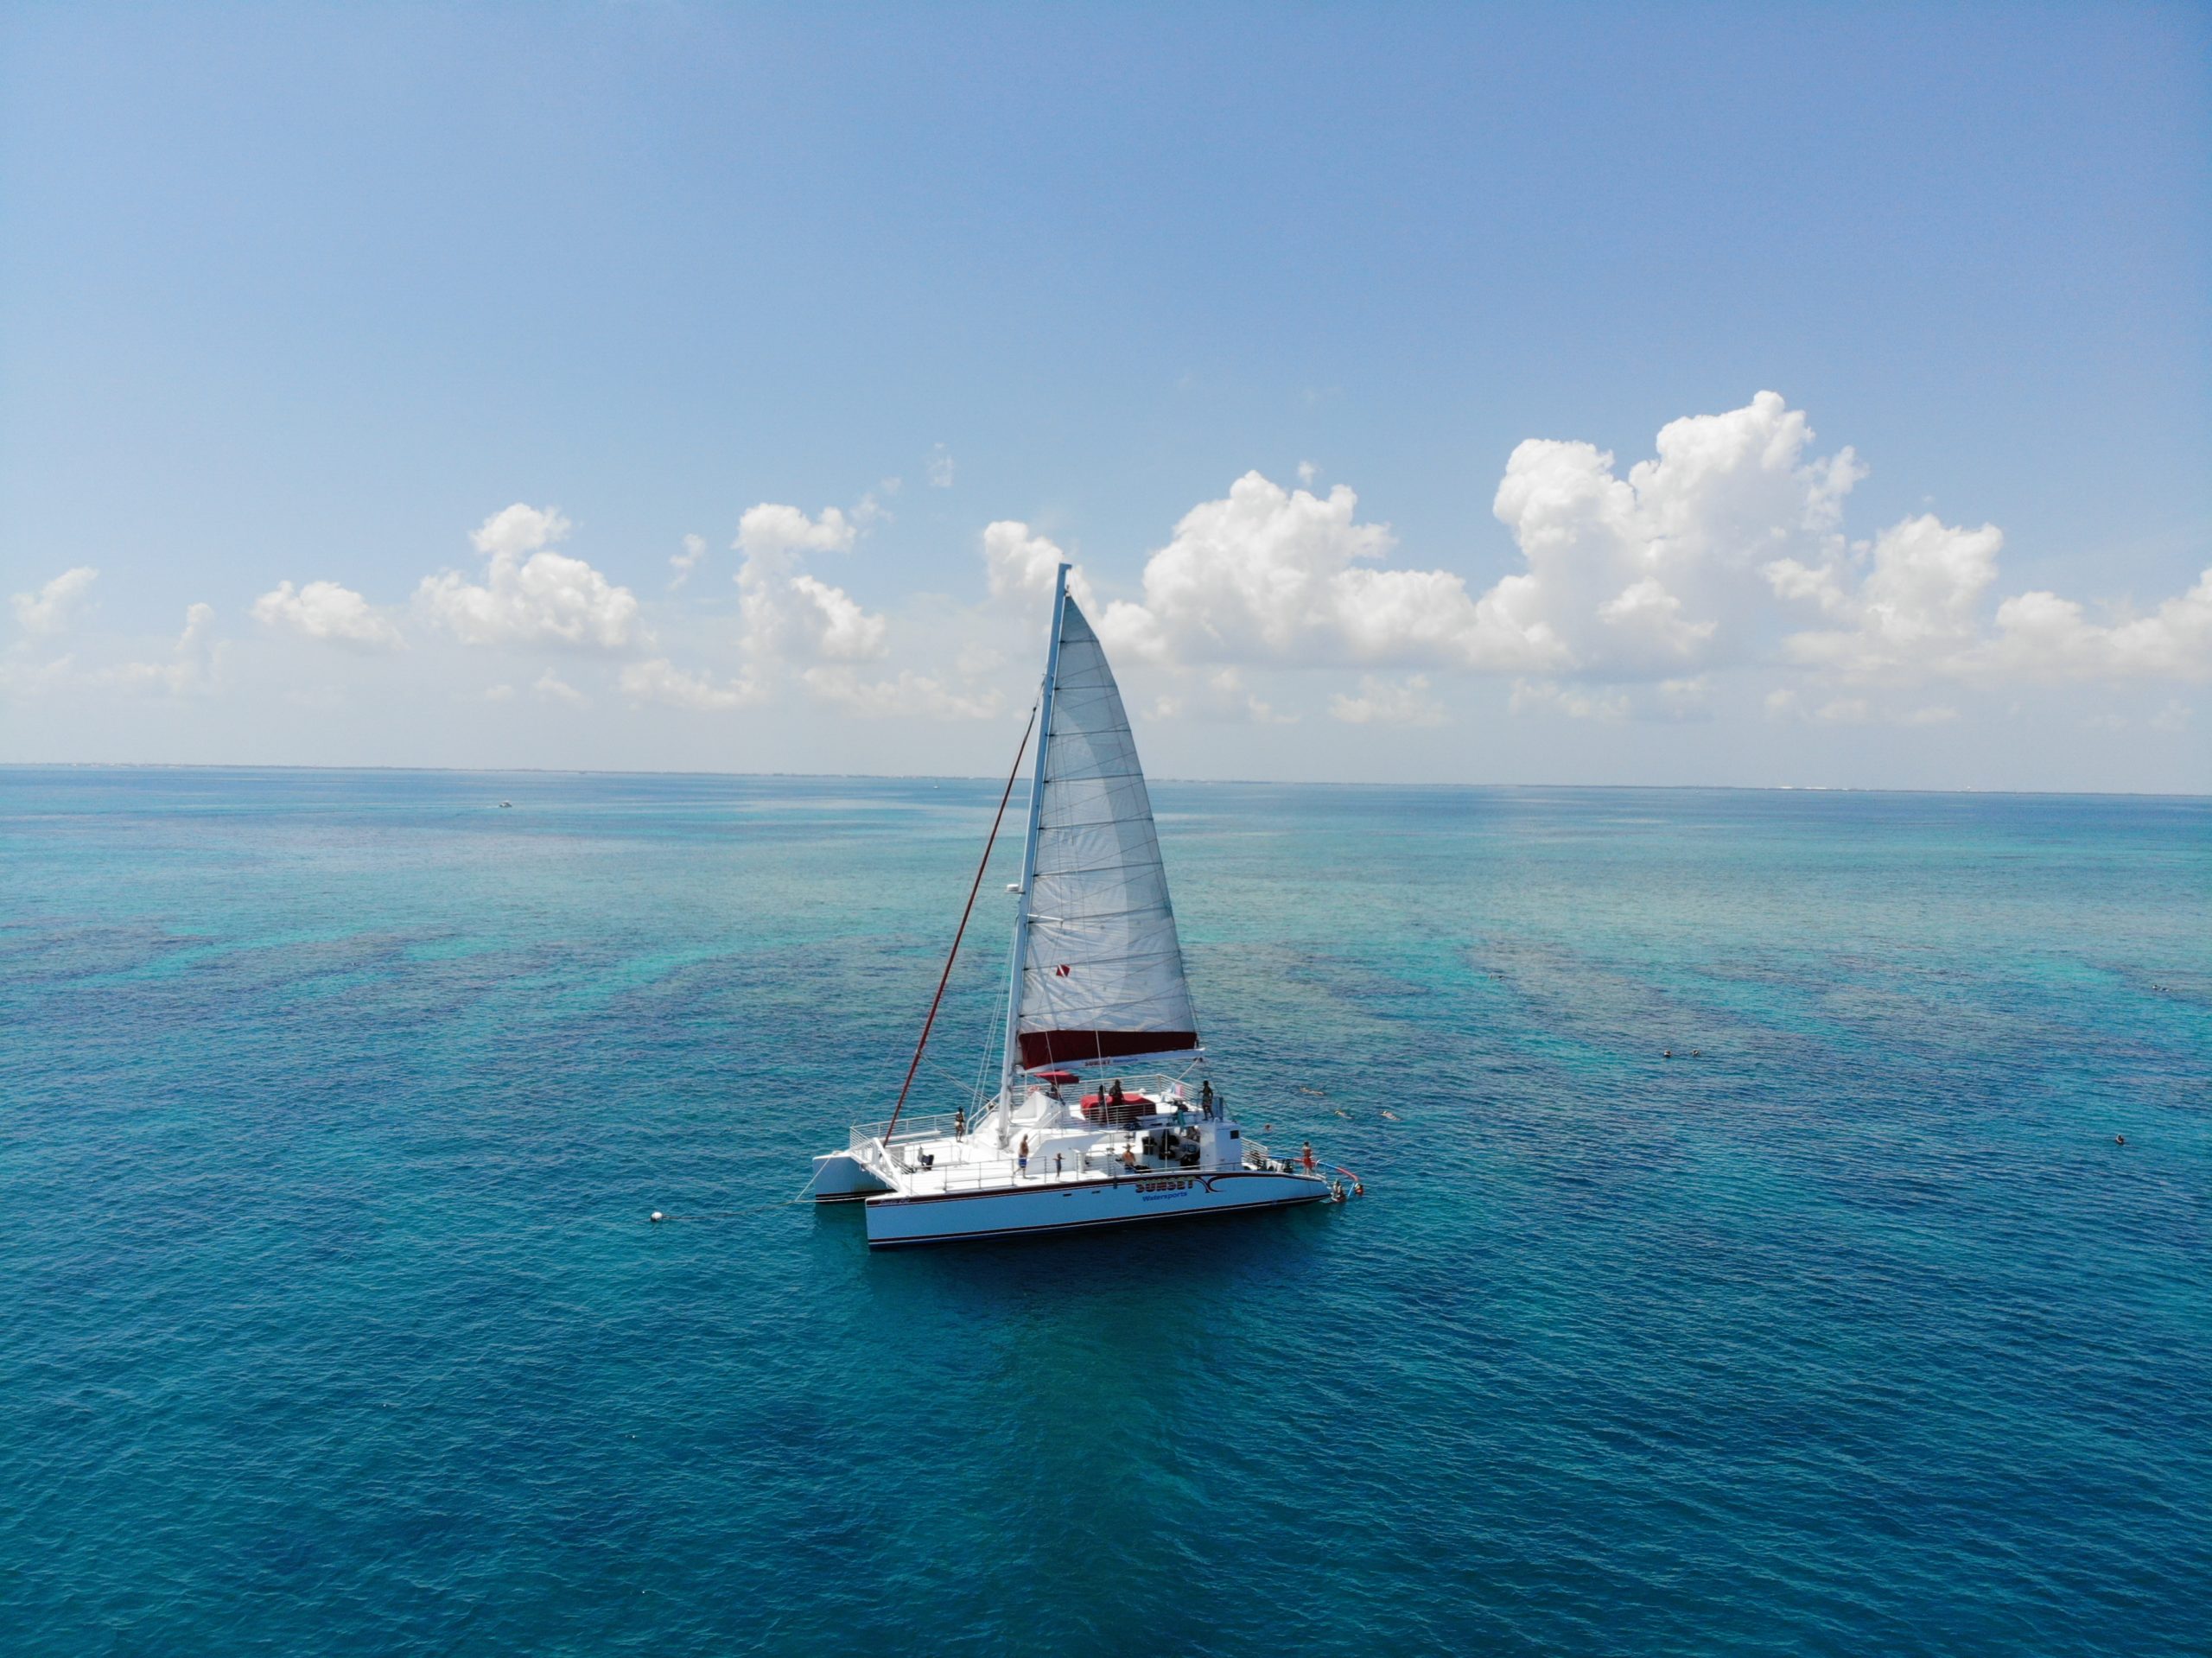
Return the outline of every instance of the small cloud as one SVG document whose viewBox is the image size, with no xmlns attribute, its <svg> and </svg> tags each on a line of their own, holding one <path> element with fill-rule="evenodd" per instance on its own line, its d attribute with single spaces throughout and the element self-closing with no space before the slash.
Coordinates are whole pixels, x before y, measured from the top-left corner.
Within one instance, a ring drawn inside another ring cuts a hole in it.
<svg viewBox="0 0 2212 1658">
<path fill-rule="evenodd" d="M 760 502 L 743 513 L 734 546 L 746 556 L 734 578 L 740 590 L 747 697 L 769 696 L 784 666 L 824 662 L 855 662 L 880 657 L 887 651 L 888 617 L 868 610 L 845 589 L 804 571 L 802 563 L 813 555 L 849 553 L 868 525 L 886 516 L 870 496 L 849 517 L 834 506 L 811 518 L 799 507 L 780 503 Z"/>
<path fill-rule="evenodd" d="M 1319 476 L 1319 467 L 1312 461 L 1301 461 L 1295 468 L 1301 485 L 1310 488 Z"/>
<path fill-rule="evenodd" d="M 1207 722 L 1270 724 L 1294 722 L 1275 714 L 1271 705 L 1249 690 L 1239 670 L 1232 668 L 1205 674 L 1182 688 L 1156 698 L 1153 711 L 1154 717 L 1164 720 L 1188 718 Z"/>
<path fill-rule="evenodd" d="M 1863 696 L 1834 698 L 1808 712 L 1796 689 L 1777 689 L 1766 696 L 1764 707 L 1769 718 L 1779 721 L 1811 721 L 1834 726 L 1860 726 L 1877 724 L 1906 727 L 1930 727 L 1951 722 L 1959 717 L 1959 709 L 1949 705 L 1932 704 L 1902 710 L 1885 708 Z"/>
<path fill-rule="evenodd" d="M 566 538 L 573 528 L 572 522 L 556 507 L 536 508 L 518 501 L 489 518 L 470 537 L 479 553 L 490 556 L 518 557 Z"/>
<path fill-rule="evenodd" d="M 755 688 L 749 683 L 737 682 L 718 684 L 709 676 L 680 670 L 664 657 L 625 666 L 620 677 L 620 689 L 634 703 L 651 703 L 702 711 L 716 711 L 738 708 L 758 699 Z"/>
<path fill-rule="evenodd" d="M 588 699 L 573 687 L 558 677 L 550 668 L 533 683 L 533 689 L 538 696 L 548 700 L 556 700 L 576 707 L 588 706 Z"/>
<path fill-rule="evenodd" d="M 511 700 L 515 694 L 512 684 L 501 683 L 487 688 L 483 694 L 486 700 L 496 702 Z"/>
<path fill-rule="evenodd" d="M 35 592 L 16 594 L 11 601 L 22 632 L 35 638 L 56 634 L 65 629 L 72 613 L 98 576 L 99 571 L 92 567 L 74 567 L 49 580 Z"/>
<path fill-rule="evenodd" d="M 706 556 L 709 547 L 704 537 L 695 534 L 686 534 L 682 538 L 682 550 L 671 556 L 670 562 L 675 574 L 669 584 L 671 590 L 683 586 Z"/>
<path fill-rule="evenodd" d="M 1597 692 L 1561 686 L 1551 681 L 1529 682 L 1516 681 L 1510 701 L 1510 711 L 1516 715 L 1541 712 L 1555 712 L 1571 718 L 1614 722 L 1626 717 L 1630 710 L 1628 697 L 1619 695 L 1606 696 Z"/>
<path fill-rule="evenodd" d="M 388 651 L 402 649 L 404 643 L 396 626 L 357 592 L 329 581 L 315 581 L 297 589 L 287 580 L 254 602 L 250 613 L 263 625 L 306 638 L 365 650 Z"/>
<path fill-rule="evenodd" d="M 125 689 L 181 696 L 209 688 L 219 675 L 225 646 L 211 638 L 215 619 L 213 607 L 203 602 L 191 605 L 169 661 L 126 663 L 105 669 L 92 676 L 92 682 Z"/>
<path fill-rule="evenodd" d="M 1652 714 L 1659 719 L 1686 722 L 1710 719 L 1711 712 L 1709 703 L 1710 676 L 1700 675 L 1692 677 L 1664 680 L 1656 686 L 1652 700 Z"/>
<path fill-rule="evenodd" d="M 849 551 L 855 545 L 861 527 L 836 507 L 827 508 L 816 518 L 810 518 L 801 509 L 789 505 L 763 502 L 745 511 L 733 548 L 746 554 L 748 561 L 781 560 L 799 553 Z"/>
<path fill-rule="evenodd" d="M 986 678 L 1001 670 L 1008 660 L 1007 652 L 995 645 L 971 643 L 962 646 L 956 655 L 953 664 L 956 674 L 964 681 Z"/>
<path fill-rule="evenodd" d="M 903 670 L 893 679 L 863 680 L 851 667 L 824 665 L 807 669 L 800 677 L 810 691 L 821 699 L 857 715 L 868 717 L 898 716 L 943 720 L 992 718 L 1001 711 L 1004 700 L 995 689 L 981 696 L 954 689 L 932 677 Z"/>
<path fill-rule="evenodd" d="M 1330 711 L 1333 718 L 1350 724 L 1434 727 L 1446 722 L 1447 715 L 1440 703 L 1429 694 L 1429 679 L 1425 675 L 1414 675 L 1396 685 L 1378 676 L 1362 676 L 1357 697 L 1338 694 L 1331 699 Z"/>
<path fill-rule="evenodd" d="M 66 655 L 49 662 L 35 665 L 0 658 L 0 693 L 13 696 L 33 697 L 66 690 L 76 679 L 73 655 Z"/>
<path fill-rule="evenodd" d="M 991 599 L 1024 615 L 1035 617 L 1042 628 L 1060 563 L 1071 562 L 1068 555 L 1047 537 L 1033 534 L 1025 522 L 1002 519 L 986 525 L 982 539 L 988 590 Z M 1094 614 L 1094 595 L 1080 565 L 1070 569 L 1068 588 L 1080 608 Z"/>
<path fill-rule="evenodd" d="M 929 487 L 948 490 L 955 486 L 956 463 L 942 442 L 934 446 L 933 452 L 925 467 L 925 475 Z"/>
<path fill-rule="evenodd" d="M 415 600 L 421 613 L 467 644 L 483 645 L 550 644 L 618 651 L 650 642 L 634 594 L 609 581 L 587 562 L 548 549 L 570 532 L 570 521 L 556 508 L 536 508 L 518 502 L 487 519 L 470 538 L 489 561 L 486 581 L 480 587 L 451 570 L 423 579 Z"/>
</svg>

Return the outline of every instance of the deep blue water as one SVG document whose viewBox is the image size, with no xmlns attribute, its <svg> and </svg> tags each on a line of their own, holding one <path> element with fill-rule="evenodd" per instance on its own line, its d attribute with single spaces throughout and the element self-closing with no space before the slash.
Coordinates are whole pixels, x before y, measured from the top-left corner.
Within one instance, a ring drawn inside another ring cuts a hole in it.
<svg viewBox="0 0 2212 1658">
<path fill-rule="evenodd" d="M 1163 838 L 1215 1070 L 1245 1116 L 1359 1170 L 1369 1195 L 1341 1208 L 1083 1238 L 869 1256 L 855 1213 L 786 1205 L 822 1150 L 895 1091 L 996 791 L 982 782 L 34 769 L 0 771 L 0 1641 L 12 1653 L 2154 1653 L 2212 1648 L 2212 803 L 2184 800 L 1159 785 Z M 993 1015 L 1007 917 L 995 872 L 920 1106 L 957 1103 Z"/>
</svg>

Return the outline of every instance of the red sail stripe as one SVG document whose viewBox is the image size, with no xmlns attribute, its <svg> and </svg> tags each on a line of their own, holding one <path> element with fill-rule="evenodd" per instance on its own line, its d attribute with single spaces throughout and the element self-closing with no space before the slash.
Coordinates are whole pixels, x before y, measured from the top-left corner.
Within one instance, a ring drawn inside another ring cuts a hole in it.
<svg viewBox="0 0 2212 1658">
<path fill-rule="evenodd" d="M 1025 1070 L 1055 1064 L 1192 1050 L 1199 1045 L 1195 1031 L 1156 1031 L 1123 1032 L 1058 1030 L 1020 1032 L 1019 1044 L 1020 1063 Z"/>
</svg>

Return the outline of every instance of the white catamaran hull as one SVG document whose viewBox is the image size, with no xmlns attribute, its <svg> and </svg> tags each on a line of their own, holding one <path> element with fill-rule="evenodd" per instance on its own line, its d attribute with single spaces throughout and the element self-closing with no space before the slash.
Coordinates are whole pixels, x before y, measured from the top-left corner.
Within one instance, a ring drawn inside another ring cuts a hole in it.
<svg viewBox="0 0 2212 1658">
<path fill-rule="evenodd" d="M 884 1181 L 874 1175 L 850 1151 L 821 1154 L 814 1158 L 815 1176 L 808 1188 L 817 1203 L 851 1202 L 891 1190 Z"/>
<path fill-rule="evenodd" d="M 1332 1195 L 1328 1183 L 1316 1175 L 1249 1170 L 1230 1172 L 1149 1172 L 1124 1177 L 1058 1181 L 959 1192 L 869 1197 L 864 1205 L 868 1244 L 874 1248 L 1032 1235 L 1203 1214 L 1274 1208 L 1325 1200 Z"/>
</svg>

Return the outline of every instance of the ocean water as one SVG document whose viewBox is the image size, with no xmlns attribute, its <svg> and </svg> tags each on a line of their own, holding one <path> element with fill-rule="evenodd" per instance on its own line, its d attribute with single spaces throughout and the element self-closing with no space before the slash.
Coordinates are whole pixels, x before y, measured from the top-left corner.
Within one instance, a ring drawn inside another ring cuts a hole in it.
<svg viewBox="0 0 2212 1658">
<path fill-rule="evenodd" d="M 1158 785 L 1155 794 L 1203 1025 L 1233 1105 L 1363 1175 L 1368 1195 L 1340 1207 L 1075 1238 L 870 1256 L 856 1213 L 791 1204 L 811 1155 L 887 1105 L 957 913 L 996 787 L 959 781 L 19 769 L 0 771 L 0 1646 L 10 1654 L 2206 1653 L 2212 1639 L 2212 802 L 2189 800 Z M 994 1017 L 1009 902 L 995 870 L 917 1103 L 958 1103 Z"/>
</svg>

